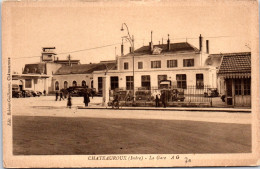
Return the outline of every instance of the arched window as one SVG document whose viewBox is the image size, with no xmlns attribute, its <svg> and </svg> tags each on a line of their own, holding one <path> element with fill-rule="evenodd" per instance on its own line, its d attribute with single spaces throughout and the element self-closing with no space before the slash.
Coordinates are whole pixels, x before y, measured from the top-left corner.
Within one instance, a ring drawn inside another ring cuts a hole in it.
<svg viewBox="0 0 260 169">
<path fill-rule="evenodd" d="M 59 90 L 59 82 L 57 80 L 55 83 L 55 90 Z"/>
<path fill-rule="evenodd" d="M 82 86 L 86 86 L 86 81 L 83 80 L 82 82 Z"/>
<path fill-rule="evenodd" d="M 72 84 L 73 86 L 73 87 L 77 86 L 77 82 L 75 81 L 74 80 Z"/>
<path fill-rule="evenodd" d="M 66 81 L 64 81 L 64 89 L 67 89 L 68 87 L 68 82 Z"/>
<path fill-rule="evenodd" d="M 93 86 L 93 79 L 91 82 L 91 88 L 95 88 Z"/>
</svg>

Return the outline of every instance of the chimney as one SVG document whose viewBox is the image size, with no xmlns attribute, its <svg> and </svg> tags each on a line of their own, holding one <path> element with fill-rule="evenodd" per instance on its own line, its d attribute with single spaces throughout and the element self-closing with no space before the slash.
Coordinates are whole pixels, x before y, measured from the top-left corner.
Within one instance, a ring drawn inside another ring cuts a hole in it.
<svg viewBox="0 0 260 169">
<path fill-rule="evenodd" d="M 206 40 L 206 53 L 209 54 L 209 40 Z"/>
<path fill-rule="evenodd" d="M 202 51 L 202 42 L 203 38 L 200 33 L 199 40 L 199 50 Z"/>
<path fill-rule="evenodd" d="M 132 47 L 129 47 L 129 53 L 132 53 Z"/>
<path fill-rule="evenodd" d="M 167 50 L 170 51 L 170 44 L 169 33 L 168 35 L 167 46 Z"/>
<path fill-rule="evenodd" d="M 162 39 L 162 46 L 163 44 L 163 37 Z"/>
<path fill-rule="evenodd" d="M 125 55 L 124 54 L 124 49 L 123 40 L 122 38 L 121 51 L 121 56 Z"/>
<path fill-rule="evenodd" d="M 151 32 L 151 38 L 150 47 L 150 51 L 153 51 L 153 47 L 152 36 L 152 30 Z"/>
</svg>

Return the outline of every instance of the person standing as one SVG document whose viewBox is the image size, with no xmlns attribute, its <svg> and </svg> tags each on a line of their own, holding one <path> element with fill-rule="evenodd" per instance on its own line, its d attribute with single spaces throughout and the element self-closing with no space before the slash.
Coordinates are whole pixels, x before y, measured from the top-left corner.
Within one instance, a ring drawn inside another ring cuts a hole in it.
<svg viewBox="0 0 260 169">
<path fill-rule="evenodd" d="M 60 102 L 62 98 L 64 100 L 63 96 L 63 92 L 61 90 L 60 93 Z"/>
<path fill-rule="evenodd" d="M 46 90 L 43 91 L 44 96 L 46 96 Z"/>
<path fill-rule="evenodd" d="M 71 99 L 72 101 L 72 99 L 69 93 L 68 97 L 67 106 L 68 107 L 71 109 L 72 103 Z"/>
<path fill-rule="evenodd" d="M 166 108 L 166 98 L 167 100 L 166 96 L 166 93 L 167 92 L 163 91 L 161 97 L 163 107 Z"/>
<path fill-rule="evenodd" d="M 155 103 L 156 107 L 159 107 L 159 98 L 158 94 L 156 94 Z"/>
<path fill-rule="evenodd" d="M 84 99 L 85 107 L 88 107 L 88 103 L 90 102 L 89 95 L 88 91 L 87 93 L 86 91 L 84 94 Z"/>
<path fill-rule="evenodd" d="M 59 94 L 57 90 L 56 92 L 56 102 L 58 99 Z"/>
</svg>

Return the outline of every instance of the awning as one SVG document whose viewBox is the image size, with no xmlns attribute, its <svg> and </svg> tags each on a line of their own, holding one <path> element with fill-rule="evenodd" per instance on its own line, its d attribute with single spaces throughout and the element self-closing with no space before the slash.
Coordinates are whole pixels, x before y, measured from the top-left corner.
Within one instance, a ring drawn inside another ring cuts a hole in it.
<svg viewBox="0 0 260 169">
<path fill-rule="evenodd" d="M 232 79 L 239 78 L 251 78 L 251 73 L 226 73 L 224 74 L 218 74 L 219 77 L 230 78 L 234 78 Z"/>
</svg>

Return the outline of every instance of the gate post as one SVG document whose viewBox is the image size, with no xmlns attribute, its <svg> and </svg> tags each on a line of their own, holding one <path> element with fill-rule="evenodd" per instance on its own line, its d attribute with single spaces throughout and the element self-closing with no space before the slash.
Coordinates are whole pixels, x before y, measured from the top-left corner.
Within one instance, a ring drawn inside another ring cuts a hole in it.
<svg viewBox="0 0 260 169">
<path fill-rule="evenodd" d="M 103 92 L 102 90 L 103 95 L 103 99 L 102 106 L 103 106 L 107 108 L 109 100 L 109 79 L 107 75 L 106 76 L 102 78 L 103 84 L 103 90 L 102 88 Z"/>
</svg>

